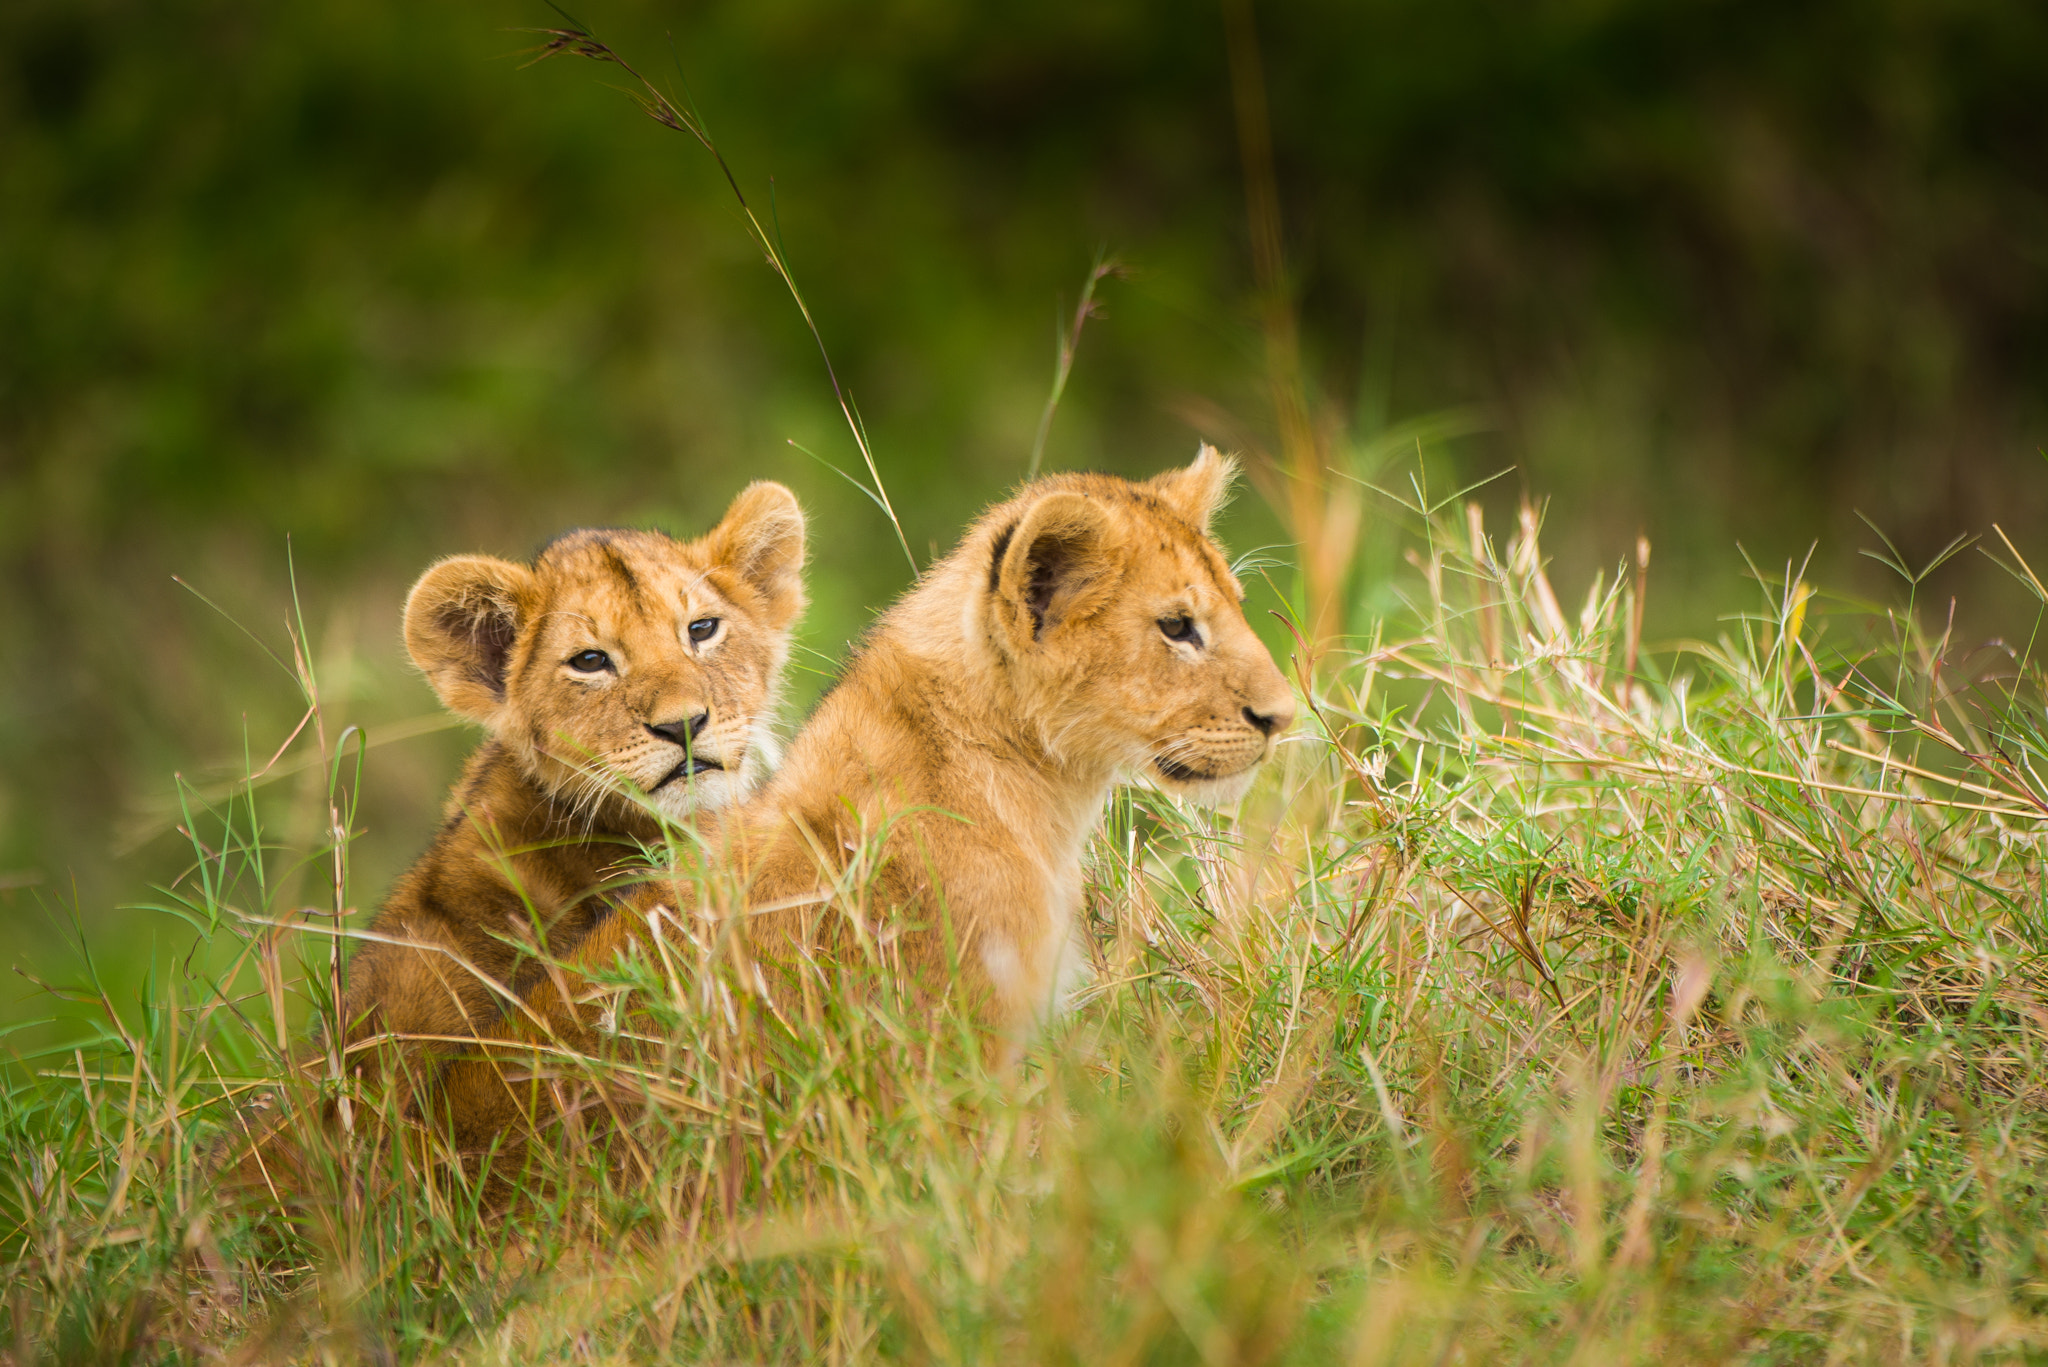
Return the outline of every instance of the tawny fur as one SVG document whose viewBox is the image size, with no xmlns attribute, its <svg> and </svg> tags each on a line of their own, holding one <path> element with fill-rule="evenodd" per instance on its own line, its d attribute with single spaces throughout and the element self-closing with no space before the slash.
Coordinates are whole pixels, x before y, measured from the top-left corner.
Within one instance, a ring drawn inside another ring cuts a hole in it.
<svg viewBox="0 0 2048 1367">
<path fill-rule="evenodd" d="M 997 1039 L 1017 1040 L 1060 1002 L 1080 961 L 1075 942 L 1083 889 L 1082 853 L 1115 784 L 1139 779 L 1204 802 L 1234 800 L 1295 716 L 1291 690 L 1241 613 L 1241 587 L 1207 529 L 1233 478 L 1233 464 L 1206 446 L 1193 464 L 1143 482 L 1072 473 L 1039 480 L 981 516 L 951 554 L 885 615 L 796 739 L 775 778 L 724 826 L 727 855 L 746 890 L 747 911 L 729 924 L 773 995 L 781 967 L 890 939 L 893 962 L 932 992 L 961 992 Z M 445 1099 L 464 1145 L 484 1144 L 537 1101 L 490 1062 L 464 1061 L 449 1069 Z M 532 1014 L 508 1017 L 507 1037 L 532 1039 L 539 1029 L 585 1044 L 593 1037 L 585 986 L 576 978 L 542 982 L 527 997 Z M 691 884 L 643 887 L 572 956 L 581 965 L 601 964 L 645 937 L 654 904 L 688 902 Z M 823 898 L 861 844 L 883 830 L 880 866 L 857 907 Z"/>
<path fill-rule="evenodd" d="M 524 942 L 564 954 L 612 909 L 604 885 L 641 845 L 661 839 L 660 820 L 732 806 L 752 793 L 773 763 L 771 732 L 792 625 L 803 609 L 804 520 L 792 493 L 765 481 L 744 489 L 711 533 L 685 544 L 656 531 L 580 530 L 556 539 L 530 567 L 482 556 L 452 557 L 430 568 L 409 594 L 404 620 L 408 651 L 450 709 L 486 726 L 491 738 L 470 760 L 433 844 L 394 887 L 350 964 L 342 1012 L 352 1042 L 379 1033 L 433 1036 L 478 1033 L 498 1017 L 518 980 Z M 584 671 L 568 663 L 588 651 L 603 652 L 605 668 Z M 704 642 L 690 639 L 692 622 L 718 623 Z"/>
<path fill-rule="evenodd" d="M 486 727 L 488 739 L 468 762 L 430 847 L 394 886 L 350 963 L 340 1009 L 346 1070 L 369 1092 L 387 1062 L 446 1052 L 447 1040 L 487 1033 L 537 965 L 529 950 L 564 954 L 612 912 L 620 870 L 663 836 L 662 822 L 696 815 L 700 829 L 755 791 L 775 763 L 774 723 L 792 628 L 803 608 L 804 517 L 793 495 L 780 484 L 758 482 L 743 490 L 711 533 L 686 544 L 657 531 L 581 530 L 557 538 L 529 566 L 484 556 L 455 556 L 431 566 L 408 596 L 403 624 L 408 651 L 449 709 Z M 296 1162 L 284 1138 L 291 1117 L 275 1113 L 267 1124 L 249 1124 L 234 1171 Z M 603 669 L 579 669 L 570 663 L 590 651 L 603 652 Z"/>
</svg>

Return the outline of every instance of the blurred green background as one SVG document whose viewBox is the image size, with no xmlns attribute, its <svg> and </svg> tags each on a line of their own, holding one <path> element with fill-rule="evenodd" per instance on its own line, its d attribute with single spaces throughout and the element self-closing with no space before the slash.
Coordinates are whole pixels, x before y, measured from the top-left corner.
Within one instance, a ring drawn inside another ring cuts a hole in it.
<svg viewBox="0 0 2048 1367">
<path fill-rule="evenodd" d="M 908 581 L 892 532 L 859 493 L 789 443 L 858 466 L 814 346 L 703 152 L 643 118 L 592 63 L 521 64 L 545 5 L 364 0 L 11 0 L 0 12 L 0 896 L 7 959 L 64 978 L 71 916 L 118 967 L 166 929 L 118 909 L 190 859 L 169 807 L 174 771 L 203 786 L 271 754 L 299 716 L 294 685 L 250 637 L 283 652 L 293 569 L 333 717 L 387 739 L 436 709 L 395 634 L 403 589 L 431 557 L 470 549 L 517 555 L 579 522 L 705 527 L 748 477 L 791 482 L 816 519 L 805 700 L 850 636 Z M 2048 7 L 2020 0 L 1265 0 L 1257 5 L 1284 234 L 1311 406 L 1335 453 L 1400 480 L 1416 450 L 1372 453 L 1372 439 L 1413 418 L 1461 410 L 1482 430 L 1425 452 L 1435 486 L 1516 467 L 1483 495 L 1498 528 L 1523 493 L 1550 498 L 1546 539 L 1567 597 L 1649 535 L 1654 632 L 1712 634 L 1717 615 L 1755 604 L 1741 552 L 1774 571 L 1819 543 L 1812 579 L 1893 599 L 1859 510 L 1917 558 L 1997 520 L 2037 565 L 2047 563 Z M 1161 1 L 585 3 L 577 15 L 672 88 L 677 64 L 748 193 L 781 235 L 921 561 L 1023 471 L 1052 372 L 1055 321 L 1104 247 L 1130 268 L 1105 286 L 1049 444 L 1048 464 L 1149 473 L 1210 438 L 1257 455 L 1274 447 L 1222 10 Z M 470 734 L 450 728 L 379 746 L 368 765 L 355 897 L 366 908 L 421 843 Z M 1922 591 L 1976 638 L 2031 630 L 2025 597 L 1983 557 L 1962 555 Z M 1395 523 L 1372 522 L 1354 575 L 1359 616 L 1385 601 Z M 1234 547 L 1289 555 L 1281 516 L 1247 495 L 1224 529 Z M 311 837 L 318 810 L 308 788 L 279 806 L 283 836 Z M 18 979 L 0 1016 L 38 1010 Z"/>
</svg>

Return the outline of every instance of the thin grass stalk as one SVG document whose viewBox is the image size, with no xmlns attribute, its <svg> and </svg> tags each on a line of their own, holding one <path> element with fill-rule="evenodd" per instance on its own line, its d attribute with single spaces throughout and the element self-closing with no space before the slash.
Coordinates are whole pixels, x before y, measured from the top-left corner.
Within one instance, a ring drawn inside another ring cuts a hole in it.
<svg viewBox="0 0 2048 1367">
<path fill-rule="evenodd" d="M 666 94 L 613 49 L 556 8 L 570 27 L 532 30 L 546 40 L 528 66 L 565 53 L 616 66 L 639 87 L 632 95 L 644 113 L 664 127 L 689 134 L 713 157 L 739 205 L 752 240 L 787 289 L 819 351 L 836 400 L 873 484 L 866 492 L 878 503 L 891 525 L 914 578 L 918 568 L 875 461 L 863 423 L 837 377 L 819 327 L 782 251 L 779 237 L 771 237 L 757 217 L 732 170 L 696 112 L 680 109 Z"/>
</svg>

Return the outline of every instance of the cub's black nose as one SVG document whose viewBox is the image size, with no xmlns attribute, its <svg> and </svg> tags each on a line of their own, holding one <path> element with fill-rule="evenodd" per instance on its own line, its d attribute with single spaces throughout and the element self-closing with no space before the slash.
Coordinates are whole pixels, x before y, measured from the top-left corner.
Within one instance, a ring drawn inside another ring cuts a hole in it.
<svg viewBox="0 0 2048 1367">
<path fill-rule="evenodd" d="M 1248 705 L 1241 710 L 1245 720 L 1262 734 L 1271 735 L 1280 723 L 1280 717 L 1262 714 L 1255 711 Z"/>
<path fill-rule="evenodd" d="M 707 709 L 687 719 L 660 724 L 647 723 L 647 729 L 656 736 L 677 745 L 687 747 L 709 722 L 709 713 Z"/>
</svg>

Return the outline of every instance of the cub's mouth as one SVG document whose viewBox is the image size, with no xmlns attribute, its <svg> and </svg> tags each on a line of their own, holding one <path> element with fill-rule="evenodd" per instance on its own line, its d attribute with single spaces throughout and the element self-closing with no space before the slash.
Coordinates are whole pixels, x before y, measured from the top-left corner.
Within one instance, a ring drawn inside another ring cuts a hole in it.
<svg viewBox="0 0 2048 1367">
<path fill-rule="evenodd" d="M 679 779 L 683 779 L 708 771 L 723 771 L 725 766 L 718 761 L 700 756 L 691 756 L 686 758 L 651 788 L 650 792 L 658 791 Z"/>
<path fill-rule="evenodd" d="M 1172 781 L 1184 783 L 1203 782 L 1236 777 L 1257 766 L 1259 759 L 1226 773 L 1213 773 L 1194 768 L 1166 757 L 1158 757 L 1154 764 L 1161 774 Z"/>
</svg>

